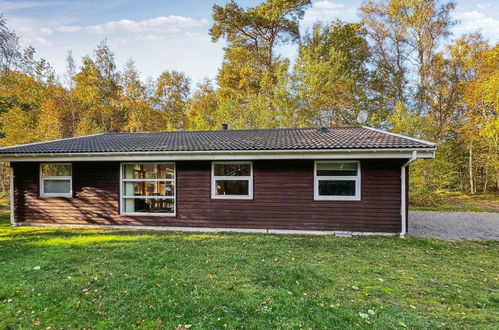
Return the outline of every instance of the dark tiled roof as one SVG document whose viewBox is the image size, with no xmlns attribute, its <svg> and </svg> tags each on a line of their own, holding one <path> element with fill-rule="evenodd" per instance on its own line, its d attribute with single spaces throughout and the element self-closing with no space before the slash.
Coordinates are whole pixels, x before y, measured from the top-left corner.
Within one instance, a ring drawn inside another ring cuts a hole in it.
<svg viewBox="0 0 499 330">
<path fill-rule="evenodd" d="M 157 132 L 145 133 L 109 133 L 37 143 L 10 147 L 0 148 L 0 154 L 30 154 L 77 153 L 149 152 L 204 151 L 282 150 L 310 150 L 343 149 L 396 149 L 433 148 L 435 144 L 362 127 L 334 127 L 323 131 L 317 128 L 234 130 L 200 131 Z"/>
</svg>

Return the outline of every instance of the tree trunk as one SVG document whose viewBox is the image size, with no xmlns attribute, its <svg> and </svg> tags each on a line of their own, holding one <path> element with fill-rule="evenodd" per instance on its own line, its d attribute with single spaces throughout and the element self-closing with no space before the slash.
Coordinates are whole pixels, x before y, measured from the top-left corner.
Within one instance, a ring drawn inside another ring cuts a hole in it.
<svg viewBox="0 0 499 330">
<path fill-rule="evenodd" d="M 473 149 L 472 145 L 470 145 L 469 154 L 469 167 L 470 193 L 475 193 L 474 181 L 473 172 Z"/>
<path fill-rule="evenodd" d="M 488 169 L 486 165 L 485 168 L 485 175 L 484 180 L 483 193 L 486 193 L 487 192 L 488 180 Z"/>
<path fill-rule="evenodd" d="M 4 169 L 6 168 L 5 164 L 1 164 L 0 176 L 0 187 L 1 193 L 6 193 L 7 191 L 6 181 L 7 175 L 7 171 Z"/>
</svg>

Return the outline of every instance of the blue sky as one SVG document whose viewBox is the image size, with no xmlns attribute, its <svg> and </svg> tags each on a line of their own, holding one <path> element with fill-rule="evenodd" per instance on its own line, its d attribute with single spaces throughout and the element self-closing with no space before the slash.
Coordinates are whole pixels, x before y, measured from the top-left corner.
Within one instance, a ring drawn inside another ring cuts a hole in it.
<svg viewBox="0 0 499 330">
<path fill-rule="evenodd" d="M 140 71 L 143 78 L 156 77 L 163 71 L 173 69 L 186 72 L 195 83 L 205 77 L 214 78 L 223 56 L 223 42 L 212 43 L 208 34 L 211 23 L 211 13 L 213 4 L 224 5 L 225 0 L 95 0 L 60 1 L 56 0 L 10 1 L 0 0 L 0 12 L 4 14 L 8 21 L 8 26 L 19 34 L 23 45 L 31 44 L 36 48 L 38 55 L 48 60 L 59 74 L 65 70 L 65 59 L 68 50 L 72 50 L 75 58 L 79 62 L 82 56 L 91 53 L 96 44 L 106 38 L 115 54 L 118 65 L 122 66 L 131 57 Z M 454 38 L 463 33 L 479 30 L 493 43 L 499 42 L 499 0 L 457 0 L 457 7 L 453 15 L 462 22 L 454 28 Z M 303 32 L 317 21 L 330 21 L 338 18 L 348 22 L 358 20 L 357 9 L 362 1 L 341 1 L 316 0 L 306 14 L 301 26 Z M 286 56 L 293 56 L 295 48 L 292 46 L 280 47 L 280 52 Z M 237 2 L 245 7 L 253 6 L 261 2 L 256 0 L 242 0 Z"/>
</svg>

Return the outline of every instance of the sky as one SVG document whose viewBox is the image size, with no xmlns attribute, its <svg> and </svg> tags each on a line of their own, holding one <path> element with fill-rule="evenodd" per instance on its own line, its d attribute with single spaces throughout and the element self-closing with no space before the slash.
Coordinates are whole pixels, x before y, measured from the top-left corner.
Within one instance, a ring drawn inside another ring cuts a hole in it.
<svg viewBox="0 0 499 330">
<path fill-rule="evenodd" d="M 223 0 L 91 0 L 60 1 L 56 0 L 10 1 L 0 0 L 0 13 L 4 14 L 9 28 L 21 36 L 22 46 L 32 45 L 36 49 L 38 56 L 49 61 L 58 74 L 64 73 L 66 65 L 65 59 L 70 49 L 79 64 L 83 56 L 91 54 L 96 45 L 105 39 L 114 52 L 118 66 L 122 67 L 129 59 L 133 59 L 143 79 L 156 77 L 166 70 L 177 70 L 185 72 L 195 84 L 205 78 L 214 78 L 222 61 L 224 41 L 213 43 L 208 33 L 211 23 L 212 8 L 214 4 L 222 5 L 229 1 Z M 452 16 L 461 22 L 453 28 L 455 38 L 464 33 L 479 31 L 492 43 L 499 42 L 499 1 L 495 0 L 474 1 L 470 0 L 455 0 L 458 4 Z M 327 22 L 339 19 L 349 22 L 358 21 L 357 9 L 363 0 L 339 1 L 315 0 L 307 11 L 299 29 L 304 32 L 318 21 Z M 296 51 L 296 46 L 281 46 L 278 51 L 284 56 L 292 58 Z M 263 2 L 255 0 L 239 0 L 239 4 L 244 7 L 251 7 Z"/>
</svg>

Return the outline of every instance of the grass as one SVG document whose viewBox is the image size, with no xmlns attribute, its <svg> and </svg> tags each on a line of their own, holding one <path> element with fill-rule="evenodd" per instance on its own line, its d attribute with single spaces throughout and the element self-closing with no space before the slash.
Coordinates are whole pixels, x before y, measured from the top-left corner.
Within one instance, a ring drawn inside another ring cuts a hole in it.
<svg viewBox="0 0 499 330">
<path fill-rule="evenodd" d="M 497 242 L 478 242 L 472 241 L 450 242 L 426 239 L 386 237 L 343 238 L 331 237 L 143 232 L 138 231 L 54 229 L 22 227 L 12 228 L 8 226 L 8 213 L 4 210 L 0 227 L 0 329 L 21 328 L 158 328 L 237 328 L 312 328 L 317 329 L 371 327 L 380 329 L 427 328 L 494 328 L 499 322 L 499 306 L 498 276 L 499 246 Z"/>
<path fill-rule="evenodd" d="M 431 203 L 436 205 L 429 205 L 428 204 L 420 201 L 420 205 L 411 205 L 409 210 L 416 211 L 448 211 L 471 212 L 492 212 L 499 213 L 499 195 L 491 193 L 489 194 L 466 194 L 458 192 L 453 192 L 439 191 L 430 196 L 425 196 L 422 201 L 431 200 Z"/>
</svg>

